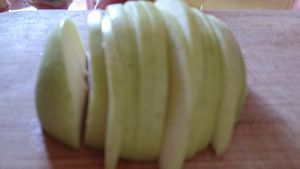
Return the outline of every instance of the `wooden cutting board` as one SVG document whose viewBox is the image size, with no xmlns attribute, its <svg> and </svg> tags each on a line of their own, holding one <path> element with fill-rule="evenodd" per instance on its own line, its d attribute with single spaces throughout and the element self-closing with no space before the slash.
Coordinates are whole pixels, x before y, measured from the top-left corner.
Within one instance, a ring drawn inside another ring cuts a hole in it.
<svg viewBox="0 0 300 169">
<path fill-rule="evenodd" d="M 300 169 L 300 163 L 300 35 L 300 13 L 289 11 L 225 11 L 223 12 L 211 12 L 230 26 L 239 41 L 247 65 L 249 90 L 246 102 L 240 120 L 236 126 L 230 146 L 224 155 L 217 157 L 210 148 L 188 161 L 185 165 L 185 169 Z M 42 132 L 36 113 L 34 101 L 34 85 L 36 80 L 37 70 L 46 40 L 50 32 L 58 23 L 60 19 L 69 16 L 76 22 L 79 27 L 85 46 L 87 46 L 87 27 L 86 23 L 87 11 L 78 12 L 56 11 L 39 11 L 35 12 L 0 13 L 0 169 L 103 169 L 103 156 L 102 152 L 84 148 L 77 151 L 65 147 Z M 157 169 L 156 163 L 141 163 L 121 161 L 119 165 L 120 169 Z"/>
</svg>

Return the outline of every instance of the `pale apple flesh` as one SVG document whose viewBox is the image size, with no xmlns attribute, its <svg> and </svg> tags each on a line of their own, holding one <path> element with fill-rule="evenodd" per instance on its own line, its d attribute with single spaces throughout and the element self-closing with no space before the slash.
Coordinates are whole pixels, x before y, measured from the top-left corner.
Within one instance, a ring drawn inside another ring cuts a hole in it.
<svg viewBox="0 0 300 169">
<path fill-rule="evenodd" d="M 80 147 L 81 119 L 82 118 L 86 89 L 85 74 L 86 58 L 85 52 L 82 45 L 79 34 L 74 24 L 69 18 L 61 22 L 60 27 L 55 29 L 51 35 L 46 47 L 40 68 L 36 85 L 35 95 L 37 112 L 42 126 L 47 133 L 69 146 L 76 148 Z"/>
<path fill-rule="evenodd" d="M 104 52 L 101 45 L 102 41 L 101 19 L 101 15 L 99 11 L 95 11 L 90 13 L 88 17 L 89 36 L 89 40 L 90 56 L 89 63 L 90 73 L 88 77 L 89 81 L 89 96 L 88 109 L 85 130 L 85 145 L 96 148 L 101 149 L 104 147 L 105 134 L 107 110 L 107 98 L 108 100 L 107 91 L 106 76 L 104 56 Z"/>
</svg>

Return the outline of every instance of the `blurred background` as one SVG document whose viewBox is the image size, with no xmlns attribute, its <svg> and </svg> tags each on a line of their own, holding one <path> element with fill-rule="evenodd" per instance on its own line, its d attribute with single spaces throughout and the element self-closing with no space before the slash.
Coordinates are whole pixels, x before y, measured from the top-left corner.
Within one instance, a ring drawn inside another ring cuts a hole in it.
<svg viewBox="0 0 300 169">
<path fill-rule="evenodd" d="M 97 8 L 105 8 L 108 4 L 121 2 L 125 2 L 127 0 L 0 0 L 0 12 L 4 12 L 24 10 L 50 9 L 58 9 L 81 10 L 85 10 Z M 296 9 L 300 9 L 300 0 L 186 0 L 187 2 L 196 7 L 201 8 L 201 7 L 205 10 L 231 9 L 283 9 L 281 10 L 288 9 L 294 10 Z"/>
</svg>

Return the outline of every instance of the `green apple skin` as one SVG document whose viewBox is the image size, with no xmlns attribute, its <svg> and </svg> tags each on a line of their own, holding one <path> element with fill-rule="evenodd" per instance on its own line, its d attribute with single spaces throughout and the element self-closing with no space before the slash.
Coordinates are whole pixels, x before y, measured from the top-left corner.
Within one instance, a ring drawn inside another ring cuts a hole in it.
<svg viewBox="0 0 300 169">
<path fill-rule="evenodd" d="M 69 19 L 66 19 L 61 22 L 60 27 L 55 29 L 50 36 L 46 46 L 40 67 L 36 84 L 35 93 L 36 107 L 41 124 L 44 129 L 48 134 L 67 145 L 74 148 L 79 148 L 80 144 L 81 121 L 86 92 L 85 71 L 86 61 L 85 52 L 77 29 L 73 22 Z"/>
<path fill-rule="evenodd" d="M 90 57 L 89 66 L 90 70 L 89 79 L 89 86 L 90 84 L 89 96 L 88 111 L 85 129 L 85 135 L 84 139 L 85 145 L 95 148 L 100 149 L 104 148 L 105 132 L 106 127 L 107 111 L 108 98 L 105 65 L 104 56 L 104 52 L 101 45 L 102 41 L 101 20 L 101 14 L 97 11 L 93 11 L 88 15 L 89 39 Z"/>
<path fill-rule="evenodd" d="M 246 89 L 246 74 L 245 65 L 243 61 L 241 52 L 238 44 L 232 33 L 226 26 L 213 16 L 208 16 L 209 20 L 213 26 L 213 29 L 216 35 L 221 46 L 222 52 L 223 62 L 223 69 L 224 77 L 222 98 L 221 102 L 219 115 L 218 120 L 213 138 L 212 144 L 216 154 L 220 154 L 225 151 L 229 144 L 230 140 L 237 117 L 243 103 L 245 97 Z"/>
</svg>

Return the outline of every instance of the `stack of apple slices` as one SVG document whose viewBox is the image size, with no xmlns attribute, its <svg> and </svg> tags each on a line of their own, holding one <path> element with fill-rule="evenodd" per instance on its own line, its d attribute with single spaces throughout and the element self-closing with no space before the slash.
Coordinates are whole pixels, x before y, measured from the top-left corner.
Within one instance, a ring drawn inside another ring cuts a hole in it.
<svg viewBox="0 0 300 169">
<path fill-rule="evenodd" d="M 143 1 L 136 2 L 130 1 L 123 5 L 117 4 L 109 6 L 105 12 L 101 13 L 97 11 L 91 12 L 88 18 L 90 58 L 87 59 L 77 28 L 70 19 L 63 20 L 58 28 L 54 30 L 48 41 L 39 72 L 36 88 L 36 104 L 39 118 L 44 129 L 47 133 L 69 146 L 79 149 L 81 136 L 83 132 L 85 145 L 105 150 L 105 169 L 115 169 L 119 158 L 131 160 L 146 161 L 159 159 L 160 169 L 181 169 L 185 159 L 193 157 L 197 153 L 211 144 L 217 155 L 224 152 L 230 141 L 234 125 L 238 119 L 246 94 L 246 72 L 240 48 L 232 33 L 226 26 L 213 16 L 207 15 L 179 0 L 159 0 L 154 3 Z M 87 110 L 84 110 L 86 102 L 88 102 Z"/>
</svg>

